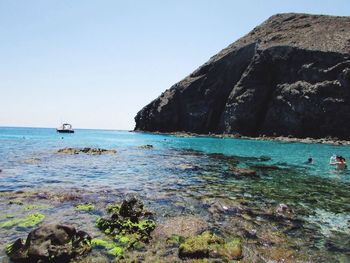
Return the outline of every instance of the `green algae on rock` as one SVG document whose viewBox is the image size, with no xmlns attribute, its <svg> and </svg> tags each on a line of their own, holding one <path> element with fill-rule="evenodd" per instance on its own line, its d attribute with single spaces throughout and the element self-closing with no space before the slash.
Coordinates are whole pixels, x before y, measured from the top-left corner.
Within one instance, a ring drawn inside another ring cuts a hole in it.
<svg viewBox="0 0 350 263">
<path fill-rule="evenodd" d="M 91 251 L 91 237 L 84 231 L 77 231 L 74 227 L 63 225 L 52 225 L 48 224 L 38 228 L 30 232 L 25 243 L 23 242 L 21 238 L 17 239 L 12 245 L 8 245 L 6 249 L 6 253 L 13 262 L 44 262 L 63 263 L 67 263 L 71 261 L 71 259 L 83 257 L 89 252 Z"/>
<path fill-rule="evenodd" d="M 148 243 L 151 237 L 150 236 L 151 232 L 155 229 L 155 224 L 153 220 L 145 219 L 137 221 L 139 222 L 134 222 L 129 219 L 122 218 L 116 219 L 111 219 L 99 218 L 96 223 L 97 227 L 105 233 L 105 234 L 116 237 L 115 240 L 123 244 L 127 243 L 127 247 L 133 247 L 133 245 L 139 241 L 146 243 Z"/>
<path fill-rule="evenodd" d="M 167 244 L 177 246 L 183 242 L 184 240 L 185 239 L 181 236 L 174 234 L 172 235 L 166 239 Z"/>
<path fill-rule="evenodd" d="M 81 211 L 90 211 L 94 210 L 94 205 L 90 203 L 85 203 L 87 204 L 77 204 L 75 207 L 76 210 Z"/>
<path fill-rule="evenodd" d="M 57 153 L 64 154 L 76 154 L 83 153 L 92 155 L 111 154 L 115 154 L 116 152 L 116 150 L 111 149 L 93 148 L 88 147 L 82 148 L 72 148 L 66 147 L 68 148 L 63 148 L 58 150 Z"/>
<path fill-rule="evenodd" d="M 21 200 L 16 199 L 8 202 L 9 205 L 16 205 L 21 206 L 23 210 L 28 210 L 45 209 L 52 208 L 52 206 L 45 204 L 32 204 L 26 203 Z"/>
<path fill-rule="evenodd" d="M 209 232 L 210 231 L 206 231 L 201 234 L 196 236 L 187 238 L 180 244 L 179 249 L 179 258 L 196 258 L 200 259 L 207 258 L 218 258 L 224 261 L 234 260 L 242 258 L 242 251 L 240 239 L 235 239 L 229 242 L 225 242 L 223 238 Z"/>
<path fill-rule="evenodd" d="M 113 213 L 111 214 L 118 212 L 120 208 L 120 205 L 118 204 L 107 204 L 106 209 L 106 211 L 109 213 Z"/>
<path fill-rule="evenodd" d="M 45 216 L 44 214 L 38 213 L 33 213 L 35 214 L 30 214 L 23 218 L 15 218 L 4 222 L 0 224 L 0 227 L 5 228 L 10 228 L 14 226 L 16 226 L 20 228 L 23 228 L 32 227 L 38 224 L 44 220 Z"/>
<path fill-rule="evenodd" d="M 126 249 L 132 248 L 137 249 L 143 247 L 143 245 L 149 243 L 151 237 L 151 233 L 155 228 L 155 222 L 149 218 L 149 212 L 144 209 L 142 202 L 133 195 L 128 195 L 121 205 L 107 205 L 107 211 L 112 213 L 111 218 L 98 218 L 96 224 L 98 228 L 106 234 L 114 238 L 115 243 Z"/>
<path fill-rule="evenodd" d="M 97 238 L 95 238 L 91 240 L 91 243 L 93 247 L 104 247 L 102 248 L 106 249 L 107 253 L 116 257 L 122 257 L 124 253 L 124 249 L 118 246 L 113 242 L 108 242 L 108 241 Z"/>
</svg>

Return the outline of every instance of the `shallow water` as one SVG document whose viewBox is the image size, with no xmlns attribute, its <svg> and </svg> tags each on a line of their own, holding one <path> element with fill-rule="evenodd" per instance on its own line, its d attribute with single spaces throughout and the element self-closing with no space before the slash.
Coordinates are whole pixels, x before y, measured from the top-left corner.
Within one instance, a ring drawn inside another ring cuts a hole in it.
<svg viewBox="0 0 350 263">
<path fill-rule="evenodd" d="M 44 222 L 56 222 L 73 224 L 94 235 L 100 235 L 94 224 L 97 216 L 102 215 L 104 204 L 120 200 L 127 192 L 134 192 L 140 195 L 147 206 L 154 210 L 159 225 L 170 218 L 183 215 L 194 215 L 208 223 L 208 227 L 224 236 L 238 235 L 243 239 L 244 259 L 247 263 L 257 258 L 263 262 L 285 260 L 291 262 L 350 262 L 350 170 L 339 171 L 328 165 L 329 157 L 334 153 L 350 158 L 349 147 L 314 144 L 286 143 L 237 139 L 199 138 L 189 138 L 118 131 L 90 130 L 76 130 L 75 134 L 57 134 L 54 129 L 17 128 L 0 128 L 0 193 L 1 223 L 6 221 L 5 212 L 20 217 L 32 212 L 24 209 L 23 205 L 9 204 L 10 200 L 45 204 L 50 207 L 36 209 L 46 215 Z M 116 154 L 95 156 L 83 154 L 74 155 L 56 154 L 57 150 L 66 147 L 97 147 L 117 150 Z M 5 244 L 19 237 L 24 237 L 32 229 L 2 228 L 0 232 L 1 261 L 7 260 L 3 250 Z M 252 168 L 258 172 L 256 177 L 235 176 L 229 169 L 233 166 L 240 168 Z M 92 213 L 81 213 L 73 209 L 77 202 L 93 202 L 97 209 Z M 288 214 L 279 215 L 275 209 L 282 203 L 289 207 Z M 310 154 L 315 162 L 311 165 L 303 164 Z M 138 146 L 152 144 L 153 149 L 143 149 Z"/>
</svg>

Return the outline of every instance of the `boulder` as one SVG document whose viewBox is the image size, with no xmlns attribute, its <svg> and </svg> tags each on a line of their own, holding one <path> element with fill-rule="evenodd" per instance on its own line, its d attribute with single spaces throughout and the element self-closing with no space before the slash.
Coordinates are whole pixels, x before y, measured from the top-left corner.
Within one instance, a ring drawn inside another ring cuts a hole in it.
<svg viewBox="0 0 350 263">
<path fill-rule="evenodd" d="M 242 250 L 241 243 L 239 239 L 234 239 L 228 242 L 227 242 L 222 238 L 208 231 L 206 231 L 201 234 L 193 237 L 189 237 L 184 240 L 180 245 L 179 250 L 179 257 L 182 258 L 199 258 L 197 259 L 212 258 L 218 259 L 222 262 L 227 262 L 231 260 L 242 259 Z"/>
<path fill-rule="evenodd" d="M 21 239 L 17 239 L 13 244 L 7 247 L 6 252 L 13 262 L 50 262 L 61 263 L 70 262 L 70 260 L 85 256 L 91 249 L 91 238 L 85 231 L 77 231 L 73 226 L 48 224 L 49 225 L 44 225 L 30 232 L 25 243 Z"/>
<path fill-rule="evenodd" d="M 123 201 L 120 208 L 119 213 L 120 216 L 129 218 L 134 221 L 136 221 L 142 216 L 143 212 L 143 202 L 134 195 L 129 193 Z"/>
<path fill-rule="evenodd" d="M 96 224 L 98 228 L 106 234 L 112 236 L 119 246 L 126 248 L 137 248 L 150 241 L 151 239 L 151 234 L 156 227 L 155 223 L 151 218 L 151 213 L 145 209 L 143 203 L 139 198 L 132 194 L 128 194 L 121 205 L 107 205 L 107 212 L 111 214 L 110 217 L 104 217 L 98 218 Z M 112 249 L 110 245 L 108 249 Z"/>
</svg>

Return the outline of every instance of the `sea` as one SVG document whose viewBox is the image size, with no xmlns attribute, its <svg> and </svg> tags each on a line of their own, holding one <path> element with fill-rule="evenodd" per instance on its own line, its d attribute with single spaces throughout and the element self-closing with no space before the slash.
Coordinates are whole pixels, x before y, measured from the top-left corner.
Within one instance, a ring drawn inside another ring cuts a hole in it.
<svg viewBox="0 0 350 263">
<path fill-rule="evenodd" d="M 111 130 L 76 129 L 74 134 L 62 134 L 51 128 L 24 128 L 0 127 L 0 262 L 9 262 L 5 252 L 5 245 L 20 237 L 24 238 L 34 227 L 21 228 L 15 225 L 9 227 L 4 224 L 12 218 L 21 218 L 33 212 L 27 204 L 46 216 L 40 224 L 47 223 L 71 224 L 94 235 L 100 235 L 94 224 L 96 217 L 103 215 L 103 208 L 107 203 L 120 201 L 128 192 L 140 196 L 148 208 L 154 211 L 158 225 L 166 224 L 167 220 L 179 217 L 190 216 L 203 221 L 209 229 L 225 237 L 236 236 L 242 238 L 244 262 L 309 262 L 350 262 L 350 167 L 341 170 L 329 165 L 329 159 L 334 154 L 341 155 L 350 161 L 350 147 L 321 144 L 290 143 L 262 140 L 203 137 L 185 137 L 147 133 Z M 88 155 L 83 153 L 75 154 L 61 154 L 56 151 L 67 147 L 82 148 L 87 147 L 117 150 L 115 154 Z M 82 213 L 73 208 L 78 203 L 94 203 L 96 212 Z M 165 247 L 159 247 L 156 254 L 164 262 L 173 260 Z M 314 161 L 310 164 L 306 162 L 310 156 Z"/>
</svg>

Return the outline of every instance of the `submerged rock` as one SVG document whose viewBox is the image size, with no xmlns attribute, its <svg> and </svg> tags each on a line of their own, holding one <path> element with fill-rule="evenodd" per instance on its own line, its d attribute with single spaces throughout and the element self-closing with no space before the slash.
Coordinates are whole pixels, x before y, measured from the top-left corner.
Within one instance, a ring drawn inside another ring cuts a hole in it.
<svg viewBox="0 0 350 263">
<path fill-rule="evenodd" d="M 116 257 L 122 257 L 124 253 L 124 249 L 113 242 L 109 242 L 105 240 L 97 238 L 93 238 L 95 239 L 92 239 L 91 243 L 93 247 L 99 247 L 104 248 L 107 252 L 107 254 L 112 255 Z"/>
<path fill-rule="evenodd" d="M 271 159 L 271 157 L 262 155 L 262 156 L 259 157 L 259 160 L 263 162 L 270 161 Z"/>
<path fill-rule="evenodd" d="M 142 145 L 137 148 L 144 149 L 150 149 L 154 148 L 154 146 L 149 144 L 145 144 L 147 145 Z"/>
<path fill-rule="evenodd" d="M 242 157 L 227 155 L 220 153 L 209 153 L 211 154 L 207 154 L 209 158 L 215 159 L 226 162 L 229 162 L 234 165 L 238 165 L 240 161 L 239 159 L 242 158 Z"/>
<path fill-rule="evenodd" d="M 196 165 L 185 163 L 184 164 L 180 164 L 175 167 L 177 168 L 184 171 L 196 171 L 200 170 L 200 167 Z"/>
<path fill-rule="evenodd" d="M 172 237 L 173 235 L 178 236 L 187 237 L 192 236 L 203 230 L 208 227 L 208 224 L 200 218 L 196 216 L 192 215 L 186 215 L 182 216 L 179 216 L 171 218 L 168 219 L 157 227 L 156 234 L 158 236 L 164 236 L 168 238 Z"/>
<path fill-rule="evenodd" d="M 260 164 L 256 164 L 250 167 L 252 168 L 252 169 L 264 172 L 268 172 L 279 171 L 287 170 L 286 169 L 279 167 L 275 165 Z"/>
<path fill-rule="evenodd" d="M 12 200 L 7 203 L 10 205 L 14 205 L 12 204 L 19 205 L 24 205 L 23 201 L 19 200 Z"/>
<path fill-rule="evenodd" d="M 207 231 L 199 235 L 193 237 L 189 237 L 184 240 L 180 245 L 179 250 L 179 258 L 196 258 L 200 259 L 207 258 L 212 258 L 219 259 L 220 262 L 238 259 L 242 258 L 242 250 L 241 243 L 240 239 L 235 239 L 227 242 L 222 238 Z"/>
<path fill-rule="evenodd" d="M 110 259 L 109 261 L 108 257 L 102 255 L 98 253 L 90 253 L 90 254 L 83 258 L 76 261 L 73 260 L 71 263 L 110 263 Z"/>
<path fill-rule="evenodd" d="M 208 207 L 208 211 L 210 215 L 214 217 L 217 221 L 219 219 L 222 214 L 238 215 L 242 213 L 243 209 L 239 201 L 235 200 L 236 201 L 228 200 L 212 200 L 208 199 L 210 200 L 204 200 L 204 204 Z"/>
<path fill-rule="evenodd" d="M 91 237 L 86 232 L 80 231 L 77 232 L 74 227 L 65 225 L 52 225 L 48 224 L 40 227 L 30 232 L 24 244 L 22 239 L 17 239 L 13 244 L 8 246 L 6 250 L 7 254 L 13 262 L 41 262 L 68 263 L 72 259 L 73 259 L 85 256 L 91 249 Z"/>
<path fill-rule="evenodd" d="M 259 177 L 254 169 L 246 168 L 239 168 L 232 166 L 228 169 L 237 177 Z"/>
<path fill-rule="evenodd" d="M 349 234 L 347 233 L 332 231 L 331 235 L 328 237 L 325 243 L 325 245 L 326 249 L 334 252 L 343 253 L 348 253 L 346 254 L 350 255 L 350 241 Z"/>
<path fill-rule="evenodd" d="M 76 154 L 83 153 L 92 155 L 111 154 L 115 154 L 116 152 L 116 150 L 110 149 L 111 150 L 99 148 L 92 148 L 88 147 L 82 148 L 72 148 L 66 147 L 68 148 L 63 148 L 58 150 L 57 153 L 64 154 Z"/>
<path fill-rule="evenodd" d="M 291 209 L 285 204 L 282 203 L 278 205 L 276 209 L 275 208 L 276 213 L 283 213 L 288 211 L 289 210 Z"/>
<path fill-rule="evenodd" d="M 35 157 L 34 157 L 24 160 L 24 163 L 29 164 L 38 164 L 41 160 L 42 159 Z"/>
<path fill-rule="evenodd" d="M 75 207 L 76 210 L 79 211 L 87 211 L 87 212 L 91 211 L 95 209 L 94 205 L 90 203 L 86 203 L 84 204 L 77 204 Z"/>
<path fill-rule="evenodd" d="M 40 223 L 44 220 L 45 216 L 44 214 L 38 212 L 36 213 L 30 214 L 24 217 L 20 218 L 13 218 L 0 224 L 0 227 L 5 228 L 10 228 L 14 227 L 21 228 L 27 228 L 35 226 Z"/>
</svg>

